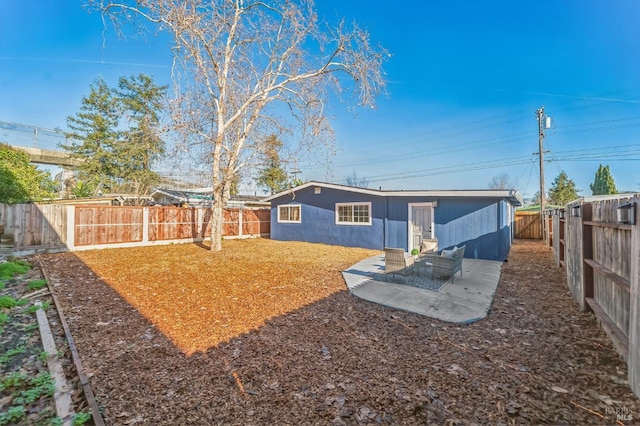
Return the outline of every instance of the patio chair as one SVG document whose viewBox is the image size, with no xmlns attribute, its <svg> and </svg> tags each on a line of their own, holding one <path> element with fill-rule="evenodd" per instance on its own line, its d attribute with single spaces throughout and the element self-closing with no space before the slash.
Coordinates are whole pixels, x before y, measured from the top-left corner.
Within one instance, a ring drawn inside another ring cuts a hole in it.
<svg viewBox="0 0 640 426">
<path fill-rule="evenodd" d="M 385 256 L 385 274 L 394 274 L 407 275 L 410 271 L 410 269 L 414 262 L 414 257 L 405 255 L 404 249 L 398 248 L 384 248 Z"/>
<path fill-rule="evenodd" d="M 437 251 L 438 249 L 438 241 L 436 238 L 430 239 L 425 238 L 424 240 L 423 238 L 420 248 L 420 255 L 422 256 L 428 253 L 432 253 Z"/>
<path fill-rule="evenodd" d="M 445 278 L 447 281 L 450 277 L 454 284 L 456 272 L 460 272 L 460 276 L 462 276 L 462 263 L 466 245 L 461 247 L 455 247 L 451 250 L 442 250 L 441 252 L 429 254 L 426 255 L 426 260 L 432 264 L 432 276 L 436 278 Z"/>
</svg>

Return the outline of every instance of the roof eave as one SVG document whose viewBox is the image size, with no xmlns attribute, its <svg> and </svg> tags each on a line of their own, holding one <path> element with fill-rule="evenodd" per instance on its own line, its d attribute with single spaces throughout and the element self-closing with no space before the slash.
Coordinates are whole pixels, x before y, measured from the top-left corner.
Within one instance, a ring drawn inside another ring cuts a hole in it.
<svg viewBox="0 0 640 426">
<path fill-rule="evenodd" d="M 449 197 L 453 196 L 472 197 L 506 198 L 517 206 L 523 205 L 523 200 L 520 194 L 517 190 L 413 190 L 405 191 L 401 190 L 391 191 L 386 191 L 354 187 L 314 181 L 310 181 L 303 184 L 267 197 L 264 201 L 270 201 L 288 194 L 293 194 L 296 192 L 312 186 L 316 186 L 376 196 L 399 197 L 410 197 L 414 196 L 435 197 Z"/>
</svg>

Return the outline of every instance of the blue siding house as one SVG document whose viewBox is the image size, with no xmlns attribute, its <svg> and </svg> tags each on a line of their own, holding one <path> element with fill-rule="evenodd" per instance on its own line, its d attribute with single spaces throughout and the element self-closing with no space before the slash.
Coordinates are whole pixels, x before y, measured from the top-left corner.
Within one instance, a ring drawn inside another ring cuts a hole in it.
<svg viewBox="0 0 640 426">
<path fill-rule="evenodd" d="M 466 245 L 465 257 L 471 258 L 504 261 L 509 251 L 513 238 L 514 209 L 522 204 L 522 198 L 516 190 L 472 190 L 384 191 L 317 182 L 308 182 L 304 184 L 271 196 L 265 200 L 271 202 L 271 240 L 301 241 L 381 250 L 385 247 L 403 248 L 406 252 L 420 245 L 423 239 L 437 238 L 439 249 Z"/>
</svg>

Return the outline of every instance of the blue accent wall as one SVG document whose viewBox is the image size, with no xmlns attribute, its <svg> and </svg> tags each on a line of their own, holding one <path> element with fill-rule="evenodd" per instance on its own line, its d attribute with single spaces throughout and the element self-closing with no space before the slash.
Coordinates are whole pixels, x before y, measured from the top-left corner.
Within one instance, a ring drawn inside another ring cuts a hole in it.
<svg viewBox="0 0 640 426">
<path fill-rule="evenodd" d="M 314 187 L 309 187 L 295 192 L 295 199 L 288 194 L 273 200 L 271 204 L 271 238 L 276 240 L 312 242 L 351 247 L 360 247 L 380 250 L 384 247 L 383 243 L 386 209 L 386 198 L 343 191 L 322 187 L 320 194 L 314 194 Z M 350 203 L 353 202 L 371 202 L 372 225 L 337 225 L 335 218 L 335 203 Z M 301 223 L 277 223 L 277 206 L 286 204 L 301 204 Z"/>
<path fill-rule="evenodd" d="M 508 221 L 508 209 L 513 207 L 505 200 L 498 199 L 468 198 L 449 198 L 441 200 L 434 212 L 436 229 L 435 234 L 439 241 L 439 248 L 449 248 L 455 246 L 466 245 L 465 257 L 479 259 L 503 261 L 507 257 L 511 244 L 511 225 Z"/>
<path fill-rule="evenodd" d="M 456 196 L 432 198 L 423 197 L 377 196 L 323 187 L 320 194 L 314 194 L 314 186 L 295 191 L 295 198 L 288 194 L 272 200 L 271 221 L 271 238 L 277 240 L 301 241 L 353 247 L 361 247 L 381 250 L 385 247 L 398 247 L 408 251 L 408 203 L 438 202 L 434 212 L 434 231 L 440 249 L 466 245 L 465 257 L 471 258 L 502 261 L 506 259 L 512 242 L 511 235 L 512 225 L 508 219 L 513 217 L 513 207 L 507 200 Z M 336 225 L 335 220 L 335 203 L 371 202 L 372 218 L 372 225 Z M 277 206 L 286 204 L 301 204 L 301 223 L 277 223 Z"/>
</svg>

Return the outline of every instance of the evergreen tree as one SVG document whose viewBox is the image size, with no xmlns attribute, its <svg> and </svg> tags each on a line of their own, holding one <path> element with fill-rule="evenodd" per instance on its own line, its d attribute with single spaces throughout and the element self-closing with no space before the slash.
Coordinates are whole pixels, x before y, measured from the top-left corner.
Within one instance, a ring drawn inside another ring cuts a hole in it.
<svg viewBox="0 0 640 426">
<path fill-rule="evenodd" d="M 123 131 L 121 141 L 116 148 L 116 158 L 119 163 L 118 172 L 119 177 L 126 183 L 127 188 L 139 197 L 150 192 L 150 188 L 159 182 L 160 176 L 151 169 L 152 164 L 165 152 L 165 144 L 160 134 L 160 114 L 162 110 L 162 103 L 168 86 L 156 86 L 150 76 L 141 74 L 136 77 L 121 77 L 116 95 L 124 120 L 128 123 L 127 129 Z"/>
<path fill-rule="evenodd" d="M 67 117 L 67 125 L 71 131 L 66 133 L 66 137 L 71 143 L 67 145 L 61 145 L 63 149 L 82 161 L 77 170 L 79 179 L 83 181 L 95 181 L 94 195 L 101 191 L 110 193 L 115 182 L 115 170 L 114 153 L 119 137 L 118 127 L 120 114 L 113 92 L 102 78 L 98 78 L 90 87 L 90 94 L 82 99 L 80 110 L 76 115 Z"/>
<path fill-rule="evenodd" d="M 593 195 L 598 195 L 617 194 L 618 192 L 616 188 L 614 180 L 610 172 L 609 165 L 604 167 L 600 163 L 598 170 L 596 172 L 594 182 L 590 186 Z"/>
<path fill-rule="evenodd" d="M 67 124 L 70 130 L 66 135 L 70 143 L 61 147 L 83 161 L 77 169 L 79 180 L 90 183 L 94 193 L 119 191 L 132 192 L 139 197 L 149 192 L 151 186 L 159 181 L 159 175 L 151 169 L 152 164 L 164 151 L 164 142 L 161 137 L 159 127 L 162 102 L 166 92 L 166 86 L 156 86 L 150 76 L 142 74 L 136 77 L 121 77 L 117 90 L 109 88 L 104 80 L 99 78 L 90 87 L 90 94 L 82 100 L 80 110 L 76 115 L 67 117 Z"/>
<path fill-rule="evenodd" d="M 563 206 L 578 198 L 578 191 L 573 181 L 569 179 L 566 173 L 563 170 L 555 179 L 549 192 L 549 203 L 551 204 Z"/>
<path fill-rule="evenodd" d="M 256 182 L 259 186 L 263 187 L 269 190 L 271 195 L 275 194 L 288 188 L 288 178 L 286 172 L 282 166 L 279 152 L 282 147 L 282 142 L 278 139 L 276 135 L 272 135 L 267 138 L 265 145 L 266 148 L 264 153 L 265 165 L 259 172 Z"/>
<path fill-rule="evenodd" d="M 29 155 L 25 152 L 13 148 L 6 144 L 0 143 L 0 203 L 12 204 L 30 201 L 38 201 L 44 198 L 54 197 L 56 190 L 56 186 L 49 173 L 39 170 L 34 166 L 30 164 Z"/>
</svg>

